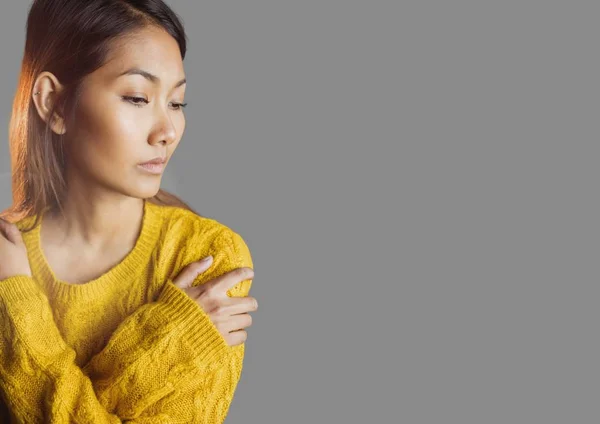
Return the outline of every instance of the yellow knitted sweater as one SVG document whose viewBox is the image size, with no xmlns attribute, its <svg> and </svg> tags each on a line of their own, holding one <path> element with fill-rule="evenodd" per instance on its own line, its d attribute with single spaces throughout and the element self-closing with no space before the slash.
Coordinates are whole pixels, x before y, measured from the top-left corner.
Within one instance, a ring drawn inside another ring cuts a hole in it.
<svg viewBox="0 0 600 424">
<path fill-rule="evenodd" d="M 4 422 L 41 423 L 222 423 L 225 419 L 242 371 L 245 344 L 229 346 L 203 309 L 172 281 L 183 267 L 208 255 L 215 258 L 209 270 L 197 277 L 193 285 L 202 284 L 236 268 L 253 266 L 249 249 L 240 235 L 214 219 L 199 216 L 182 208 L 156 205 L 146 201 L 141 232 L 133 249 L 122 261 L 98 278 L 83 284 L 72 284 L 58 280 L 49 267 L 40 244 L 40 224 L 30 233 L 22 232 L 33 276 L 17 275 L 0 281 L 0 389 Z M 245 280 L 227 291 L 228 296 L 240 297 L 249 295 L 252 280 Z M 27 217 L 16 224 L 20 230 L 32 223 L 35 217 Z"/>
</svg>

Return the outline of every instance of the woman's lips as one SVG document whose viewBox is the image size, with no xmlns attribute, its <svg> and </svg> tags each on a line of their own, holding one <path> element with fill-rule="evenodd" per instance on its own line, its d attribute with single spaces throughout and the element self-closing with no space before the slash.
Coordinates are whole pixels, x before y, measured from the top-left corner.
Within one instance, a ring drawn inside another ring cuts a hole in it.
<svg viewBox="0 0 600 424">
<path fill-rule="evenodd" d="M 153 174 L 160 174 L 163 172 L 165 165 L 164 163 L 145 163 L 143 164 L 137 165 L 142 169 Z"/>
</svg>

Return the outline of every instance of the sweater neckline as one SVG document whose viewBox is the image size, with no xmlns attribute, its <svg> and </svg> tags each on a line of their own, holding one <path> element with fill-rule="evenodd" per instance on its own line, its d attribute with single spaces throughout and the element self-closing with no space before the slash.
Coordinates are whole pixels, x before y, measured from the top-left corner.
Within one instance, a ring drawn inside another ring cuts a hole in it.
<svg viewBox="0 0 600 424">
<path fill-rule="evenodd" d="M 43 218 L 30 234 L 30 259 L 33 274 L 37 269 L 41 281 L 52 296 L 60 298 L 66 296 L 79 296 L 88 297 L 101 296 L 107 292 L 125 286 L 127 282 L 132 280 L 147 264 L 158 237 L 160 225 L 160 210 L 158 206 L 144 199 L 143 215 L 141 229 L 133 248 L 120 262 L 100 276 L 84 283 L 73 284 L 63 280 L 58 279 L 52 270 L 46 258 L 41 245 L 41 230 Z"/>
</svg>

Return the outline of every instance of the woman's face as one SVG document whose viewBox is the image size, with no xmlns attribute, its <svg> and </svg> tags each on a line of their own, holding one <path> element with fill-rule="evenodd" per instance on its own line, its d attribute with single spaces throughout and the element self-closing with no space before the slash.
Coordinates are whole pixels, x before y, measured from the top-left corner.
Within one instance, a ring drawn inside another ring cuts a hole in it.
<svg viewBox="0 0 600 424">
<path fill-rule="evenodd" d="M 73 124 L 66 124 L 66 144 L 68 151 L 67 178 L 70 182 L 74 177 L 88 188 L 90 184 L 137 198 L 153 197 L 159 191 L 162 173 L 154 174 L 138 165 L 158 157 L 164 157 L 168 162 L 182 136 L 185 126 L 185 119 L 183 108 L 185 89 L 183 64 L 178 44 L 169 34 L 160 29 L 149 28 L 139 32 L 116 48 L 105 65 L 85 78 Z M 145 77 L 132 69 L 154 75 Z"/>
</svg>

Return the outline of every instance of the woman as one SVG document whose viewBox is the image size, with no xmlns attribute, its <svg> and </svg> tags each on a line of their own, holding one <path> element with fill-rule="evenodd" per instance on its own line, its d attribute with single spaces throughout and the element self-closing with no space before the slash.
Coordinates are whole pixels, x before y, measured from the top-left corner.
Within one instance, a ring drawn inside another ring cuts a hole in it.
<svg viewBox="0 0 600 424">
<path fill-rule="evenodd" d="M 183 135 L 185 79 L 183 65 L 186 49 L 185 32 L 176 15 L 162 0 L 35 0 L 29 11 L 25 52 L 10 125 L 10 147 L 13 176 L 13 206 L 2 214 L 0 225 L 0 388 L 6 422 L 51 423 L 185 422 L 223 423 L 241 374 L 250 311 L 257 310 L 256 300 L 248 295 L 253 276 L 250 252 L 240 235 L 214 219 L 199 216 L 177 198 L 159 189 L 161 174 Z M 159 165 L 145 164 L 156 157 Z"/>
</svg>

